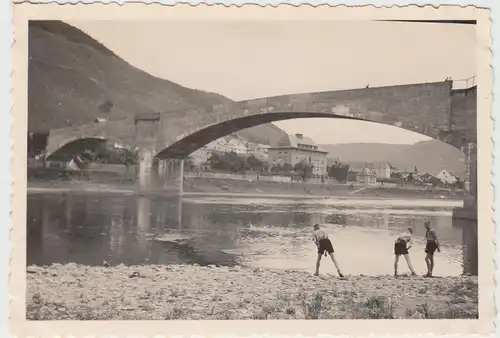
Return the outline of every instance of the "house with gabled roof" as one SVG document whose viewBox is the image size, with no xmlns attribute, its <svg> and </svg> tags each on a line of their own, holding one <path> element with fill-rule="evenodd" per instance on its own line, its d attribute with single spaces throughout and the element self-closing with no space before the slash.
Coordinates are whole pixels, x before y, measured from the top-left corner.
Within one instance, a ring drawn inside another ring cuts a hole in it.
<svg viewBox="0 0 500 338">
<path fill-rule="evenodd" d="M 356 182 L 362 184 L 369 185 L 376 184 L 377 180 L 377 176 L 375 172 L 371 169 L 367 168 L 365 168 L 359 172 L 356 176 Z"/>
</svg>

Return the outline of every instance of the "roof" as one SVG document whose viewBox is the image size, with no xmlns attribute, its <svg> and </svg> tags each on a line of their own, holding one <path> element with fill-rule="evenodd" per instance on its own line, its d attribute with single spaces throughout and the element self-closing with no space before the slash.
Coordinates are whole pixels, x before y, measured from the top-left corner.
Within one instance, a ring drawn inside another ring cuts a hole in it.
<svg viewBox="0 0 500 338">
<path fill-rule="evenodd" d="M 304 145 L 317 147 L 317 149 L 308 149 L 306 150 L 314 151 L 323 152 L 327 153 L 327 151 L 323 150 L 319 145 L 310 138 L 301 134 L 297 134 L 293 135 L 287 134 L 287 135 L 281 138 L 278 142 L 275 148 L 281 148 L 285 147 L 298 148 L 305 149 L 301 147 L 299 147 L 299 144 Z"/>
<path fill-rule="evenodd" d="M 349 171 L 358 172 L 360 172 L 367 167 L 367 162 L 348 162 L 349 167 Z"/>
<path fill-rule="evenodd" d="M 387 168 L 388 165 L 390 168 L 390 164 L 386 161 L 365 162 L 354 162 L 354 161 L 348 163 L 350 167 L 353 171 L 360 171 L 364 169 L 364 168 L 373 169 L 382 169 Z"/>
<path fill-rule="evenodd" d="M 358 175 L 363 176 L 376 176 L 373 170 L 372 170 L 368 168 L 364 168 L 361 172 L 358 173 Z"/>
</svg>

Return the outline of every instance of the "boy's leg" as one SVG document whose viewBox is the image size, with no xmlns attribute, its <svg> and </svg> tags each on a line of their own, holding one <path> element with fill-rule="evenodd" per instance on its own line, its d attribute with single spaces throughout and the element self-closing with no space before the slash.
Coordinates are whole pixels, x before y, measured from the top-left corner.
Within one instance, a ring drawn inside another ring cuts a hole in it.
<svg viewBox="0 0 500 338">
<path fill-rule="evenodd" d="M 431 277 L 433 273 L 434 263 L 434 258 L 433 254 L 429 254 L 428 256 L 429 256 L 429 274 Z"/>
<path fill-rule="evenodd" d="M 332 253 L 329 253 L 333 263 L 334 263 L 335 266 L 340 277 L 343 277 L 343 275 L 340 269 L 334 253 L 335 252 L 330 252 Z"/>
<path fill-rule="evenodd" d="M 399 255 L 395 255 L 394 266 L 394 276 L 397 276 L 398 264 L 399 259 Z"/>
<path fill-rule="evenodd" d="M 319 273 L 320 262 L 322 257 L 322 253 L 318 253 L 316 265 L 316 268 L 315 275 L 318 275 Z"/>
<path fill-rule="evenodd" d="M 426 253 L 425 261 L 427 266 L 427 273 L 426 275 L 428 276 L 432 275 L 431 260 L 430 256 L 431 256 L 430 254 Z"/>
<path fill-rule="evenodd" d="M 406 260 L 408 266 L 410 270 L 412 275 L 416 275 L 416 272 L 415 272 L 410 259 L 409 254 L 405 254 L 404 256 Z"/>
</svg>

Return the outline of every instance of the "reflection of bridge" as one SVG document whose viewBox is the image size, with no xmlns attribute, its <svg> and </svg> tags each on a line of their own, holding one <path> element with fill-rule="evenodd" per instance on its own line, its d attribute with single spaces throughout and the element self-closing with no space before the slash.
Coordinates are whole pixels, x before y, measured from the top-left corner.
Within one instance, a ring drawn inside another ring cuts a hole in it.
<svg viewBox="0 0 500 338">
<path fill-rule="evenodd" d="M 182 192 L 183 159 L 197 149 L 218 138 L 246 128 L 275 121 L 299 118 L 325 118 L 354 119 L 386 124 L 423 134 L 450 144 L 465 151 L 469 163 L 467 173 L 471 195 L 466 202 L 466 210 L 456 213 L 476 220 L 476 150 L 476 87 L 452 89 L 453 81 L 372 88 L 282 96 L 239 102 L 193 110 L 143 115 L 139 114 L 133 118 L 92 124 L 50 131 L 46 152 L 49 159 L 58 155 L 83 151 L 88 141 L 112 141 L 139 151 L 139 180 L 141 187 L 160 187 Z"/>
</svg>

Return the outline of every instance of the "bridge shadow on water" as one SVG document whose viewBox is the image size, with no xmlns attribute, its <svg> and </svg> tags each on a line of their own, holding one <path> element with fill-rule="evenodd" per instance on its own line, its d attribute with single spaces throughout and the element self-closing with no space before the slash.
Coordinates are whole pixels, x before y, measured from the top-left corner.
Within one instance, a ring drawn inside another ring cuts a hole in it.
<svg viewBox="0 0 500 338">
<path fill-rule="evenodd" d="M 56 263 L 62 264 L 72 262 L 88 265 L 101 265 L 106 262 L 112 265 L 123 264 L 127 265 L 146 264 L 170 264 L 181 263 L 207 265 L 235 265 L 234 255 L 219 251 L 216 245 L 217 241 L 229 241 L 230 237 L 226 237 L 217 231 L 197 231 L 205 221 L 202 217 L 185 217 L 191 213 L 185 210 L 183 222 L 183 205 L 180 198 L 155 198 L 124 196 L 106 197 L 102 196 L 68 195 L 55 196 L 28 196 L 27 227 L 27 263 L 40 265 Z"/>
</svg>

